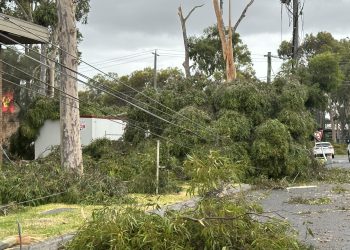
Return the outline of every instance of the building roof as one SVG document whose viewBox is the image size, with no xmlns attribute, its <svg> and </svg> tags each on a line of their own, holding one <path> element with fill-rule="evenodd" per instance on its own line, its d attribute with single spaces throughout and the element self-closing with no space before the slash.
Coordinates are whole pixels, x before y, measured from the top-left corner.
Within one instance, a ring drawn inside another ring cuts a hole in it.
<svg viewBox="0 0 350 250">
<path fill-rule="evenodd" d="M 47 28 L 24 20 L 7 15 L 0 13 L 0 33 L 12 38 L 10 39 L 0 35 L 0 42 L 6 44 L 14 44 L 18 43 L 27 44 L 40 44 L 49 42 L 49 33 Z M 11 41 L 12 39 L 16 41 Z"/>
</svg>

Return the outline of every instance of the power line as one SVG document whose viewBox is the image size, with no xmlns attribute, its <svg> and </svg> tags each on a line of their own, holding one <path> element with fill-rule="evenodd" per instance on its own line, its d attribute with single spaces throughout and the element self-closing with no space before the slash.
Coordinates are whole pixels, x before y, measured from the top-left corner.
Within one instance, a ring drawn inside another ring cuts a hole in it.
<svg viewBox="0 0 350 250">
<path fill-rule="evenodd" d="M 142 52 L 127 55 L 119 57 L 112 58 L 98 61 L 94 62 L 93 61 L 94 66 L 97 66 L 108 63 L 113 62 L 127 60 L 133 58 L 142 56 L 147 54 L 151 52 L 151 50 L 146 51 Z M 84 67 L 88 67 L 85 65 L 81 66 Z"/>
<path fill-rule="evenodd" d="M 200 127 L 204 128 L 203 126 L 193 121 L 189 118 L 182 114 L 170 108 L 156 100 L 153 99 L 142 92 L 122 82 L 119 82 L 116 78 L 109 75 L 101 70 L 86 62 L 82 60 L 75 55 L 73 55 L 64 50 L 51 42 L 48 43 L 57 48 L 61 51 L 71 56 L 81 62 L 82 62 L 87 65 L 96 70 L 102 74 L 116 81 L 133 90 L 137 92 L 148 99 L 160 105 L 170 111 L 185 119 L 189 121 L 193 124 Z M 4 20 L 8 21 L 27 32 L 41 39 L 43 38 L 20 25 L 17 24 L 5 17 L 0 14 L 0 15 Z M 73 72 L 78 74 L 80 74 L 77 72 Z M 53 59 L 48 59 L 51 60 Z"/>
<path fill-rule="evenodd" d="M 190 149 L 189 147 L 185 146 L 182 144 L 175 142 L 172 140 L 168 138 L 155 133 L 143 128 L 139 126 L 128 122 L 128 125 L 137 129 L 138 129 L 162 139 L 185 148 Z M 33 92 L 42 96 L 46 97 L 45 94 L 40 93 L 40 92 L 13 82 L 5 78 L 3 78 L 5 82 L 7 82 L 11 84 L 27 90 Z M 85 102 L 81 102 L 81 103 L 85 103 L 88 106 L 93 107 L 103 113 L 105 113 L 106 112 L 97 107 L 92 105 Z M 64 95 L 77 99 L 74 101 L 80 101 L 79 99 L 72 96 L 65 92 L 61 91 L 63 95 Z M 108 118 L 106 119 L 109 120 L 115 123 L 119 124 L 124 125 L 124 123 Z M 81 107 L 79 107 L 67 104 L 71 107 L 74 108 L 81 110 Z M 40 88 L 42 88 L 43 87 L 35 84 L 32 84 Z M 135 120 L 129 119 L 128 120 L 134 121 Z M 2 73 L 7 73 L 3 71 L 2 71 Z M 57 98 L 55 99 L 59 101 Z M 12 75 L 11 75 L 11 76 L 15 77 Z M 47 83 L 46 83 L 47 85 L 49 84 Z"/>
<path fill-rule="evenodd" d="M 181 129 L 188 131 L 197 136 L 205 140 L 207 140 L 206 139 L 189 129 L 182 126 L 176 124 L 160 116 L 155 114 L 148 110 L 135 104 L 128 100 L 115 94 L 115 93 L 112 92 L 116 92 L 124 96 L 133 100 L 144 104 L 164 114 L 171 116 L 171 115 L 161 110 L 141 101 L 127 95 L 122 92 L 117 91 L 107 86 L 102 84 L 95 80 L 83 74 L 73 70 L 58 62 L 56 62 L 56 63 L 81 76 L 88 80 L 92 81 L 97 84 L 101 85 L 107 89 L 100 88 L 83 81 L 80 79 L 69 74 L 64 73 L 61 71 L 59 71 L 60 73 L 65 75 L 84 84 L 85 85 L 99 90 L 117 98 L 131 105 L 136 108 L 141 110 L 148 114 L 165 122 Z M 12 40 L 17 43 L 17 44 L 26 48 L 40 55 L 42 55 L 40 53 L 27 46 L 23 45 L 19 43 L 15 40 L 5 35 L 0 33 L 0 35 L 5 37 L 8 39 Z M 30 56 L 26 54 L 23 54 L 24 56 L 29 58 L 44 66 L 49 67 L 49 66 Z M 8 48 L 13 49 L 1 42 L 0 43 L 1 44 Z M 45 56 L 43 56 L 49 60 L 53 60 Z"/>
</svg>

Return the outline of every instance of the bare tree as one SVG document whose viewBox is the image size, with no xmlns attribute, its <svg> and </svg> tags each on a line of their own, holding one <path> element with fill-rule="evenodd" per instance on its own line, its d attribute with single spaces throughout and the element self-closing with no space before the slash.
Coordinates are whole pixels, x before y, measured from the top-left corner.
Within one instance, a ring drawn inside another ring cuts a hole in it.
<svg viewBox="0 0 350 250">
<path fill-rule="evenodd" d="M 245 16 L 247 11 L 249 7 L 253 4 L 254 0 L 252 0 L 248 3 L 234 27 L 232 29 L 231 14 L 231 0 L 229 0 L 229 19 L 228 34 L 226 34 L 226 30 L 224 24 L 222 14 L 223 1 L 221 0 L 219 5 L 218 0 L 213 0 L 214 9 L 216 14 L 218 30 L 222 46 L 223 54 L 224 59 L 226 64 L 226 78 L 228 83 L 235 80 L 237 75 L 236 70 L 234 59 L 233 50 L 232 37 L 237 28 Z"/>
<path fill-rule="evenodd" d="M 218 1 L 219 0 L 213 0 L 214 9 L 216 14 L 218 30 L 222 46 L 223 53 L 223 57 L 225 61 L 226 67 L 226 76 L 227 82 L 230 82 L 236 79 L 236 68 L 234 62 L 233 54 L 232 41 L 232 35 L 231 14 L 231 0 L 229 2 L 229 20 L 228 35 L 226 35 L 226 31 L 224 25 L 223 19 Z"/>
<path fill-rule="evenodd" d="M 178 11 L 178 15 L 179 15 L 182 28 L 183 36 L 185 51 L 185 59 L 183 63 L 183 68 L 184 66 L 186 76 L 187 78 L 190 77 L 189 53 L 189 49 L 187 33 L 186 26 L 186 22 L 195 9 L 201 7 L 205 4 L 201 4 L 203 5 L 200 5 L 193 7 L 186 17 L 184 17 L 181 5 L 179 6 Z"/>
<path fill-rule="evenodd" d="M 254 2 L 254 0 L 250 0 L 250 1 L 246 6 L 242 12 L 234 27 L 233 28 L 233 32 L 235 33 L 238 27 L 241 22 L 246 16 L 247 11 L 249 8 Z"/>
<path fill-rule="evenodd" d="M 65 66 L 62 67 L 61 84 L 62 93 L 66 93 L 78 99 L 78 94 L 76 77 L 77 67 L 77 33 L 75 15 L 75 7 L 72 0 L 57 0 L 58 25 L 59 29 L 59 42 L 61 49 L 61 63 Z M 61 94 L 60 101 L 60 120 L 61 142 L 61 165 L 65 168 L 70 170 L 78 174 L 83 174 L 83 169 L 82 152 L 80 138 L 80 128 L 79 103 L 66 95 Z"/>
</svg>

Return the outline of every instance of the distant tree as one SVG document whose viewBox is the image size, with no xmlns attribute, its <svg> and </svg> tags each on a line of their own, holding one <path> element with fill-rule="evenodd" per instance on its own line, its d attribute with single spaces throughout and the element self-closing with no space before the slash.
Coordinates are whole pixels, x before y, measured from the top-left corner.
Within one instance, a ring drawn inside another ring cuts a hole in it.
<svg viewBox="0 0 350 250">
<path fill-rule="evenodd" d="M 217 28 L 215 26 L 211 26 L 204 30 L 203 35 L 199 37 L 190 37 L 189 42 L 190 54 L 190 58 L 194 61 L 194 65 L 196 69 L 205 74 L 209 76 L 212 76 L 218 73 L 224 75 L 226 68 L 225 61 L 223 57 L 222 48 Z M 250 76 L 255 75 L 252 66 L 251 55 L 246 45 L 242 41 L 238 33 L 235 33 L 232 38 L 233 50 L 234 48 L 238 74 L 242 74 Z"/>
<path fill-rule="evenodd" d="M 190 77 L 190 65 L 189 48 L 187 31 L 186 27 L 186 23 L 188 19 L 195 9 L 198 8 L 202 7 L 204 5 L 199 5 L 192 8 L 190 12 L 184 17 L 181 5 L 180 6 L 178 9 L 178 14 L 180 19 L 183 35 L 184 44 L 185 52 L 185 59 L 183 63 L 183 66 L 185 70 L 186 77 Z"/>
</svg>

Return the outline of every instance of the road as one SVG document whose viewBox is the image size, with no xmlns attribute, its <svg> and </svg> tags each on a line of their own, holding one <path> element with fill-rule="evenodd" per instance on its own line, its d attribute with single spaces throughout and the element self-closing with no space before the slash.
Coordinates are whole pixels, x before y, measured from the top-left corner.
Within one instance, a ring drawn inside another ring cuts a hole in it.
<svg viewBox="0 0 350 250">
<path fill-rule="evenodd" d="M 270 213 L 280 219 L 282 217 L 291 224 L 294 229 L 298 232 L 299 239 L 307 245 L 311 245 L 317 249 L 350 249 L 350 179 L 349 183 L 341 184 L 331 184 L 319 183 L 306 186 L 301 186 L 278 190 L 257 190 L 248 193 L 248 198 L 261 204 L 265 212 Z M 341 168 L 350 170 L 350 164 L 346 155 L 340 155 L 327 162 L 327 168 Z M 292 202 L 297 201 L 323 200 L 327 201 L 322 204 L 311 205 L 300 202 Z"/>
<path fill-rule="evenodd" d="M 327 167 L 335 167 L 349 169 L 350 171 L 350 164 L 347 155 L 335 155 L 335 158 L 333 159 L 329 159 L 327 162 Z"/>
</svg>

